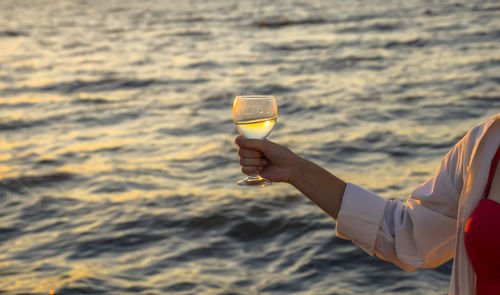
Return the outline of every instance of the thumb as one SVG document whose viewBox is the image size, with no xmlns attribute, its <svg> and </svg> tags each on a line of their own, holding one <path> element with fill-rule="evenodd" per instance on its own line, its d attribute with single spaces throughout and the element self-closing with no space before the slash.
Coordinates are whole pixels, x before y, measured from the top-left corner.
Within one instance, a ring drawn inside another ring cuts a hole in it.
<svg viewBox="0 0 500 295">
<path fill-rule="evenodd" d="M 235 139 L 235 143 L 241 148 L 246 149 L 256 150 L 261 152 L 265 154 L 265 151 L 269 149 L 268 148 L 269 143 L 267 140 L 257 139 L 252 139 L 244 138 L 243 136 L 239 136 Z"/>
</svg>

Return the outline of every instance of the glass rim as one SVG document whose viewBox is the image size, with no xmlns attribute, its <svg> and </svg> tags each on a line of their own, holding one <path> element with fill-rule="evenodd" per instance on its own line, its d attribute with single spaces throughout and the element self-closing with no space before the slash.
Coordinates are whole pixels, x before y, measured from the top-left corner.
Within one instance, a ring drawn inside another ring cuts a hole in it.
<svg viewBox="0 0 500 295">
<path fill-rule="evenodd" d="M 275 98 L 275 96 L 273 95 L 237 95 L 236 98 L 251 99 L 258 99 L 271 98 Z"/>
</svg>

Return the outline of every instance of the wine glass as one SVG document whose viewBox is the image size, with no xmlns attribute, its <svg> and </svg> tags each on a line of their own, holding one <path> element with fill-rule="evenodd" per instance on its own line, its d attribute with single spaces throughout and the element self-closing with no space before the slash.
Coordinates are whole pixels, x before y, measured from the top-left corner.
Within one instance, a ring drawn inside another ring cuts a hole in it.
<svg viewBox="0 0 500 295">
<path fill-rule="evenodd" d="M 243 137 L 253 139 L 263 139 L 267 137 L 271 131 L 277 119 L 277 105 L 274 96 L 264 95 L 248 95 L 246 96 L 236 96 L 233 106 L 233 119 L 236 125 L 237 130 Z M 253 186 L 255 185 L 264 186 L 272 182 L 257 174 L 255 175 L 251 175 L 244 179 L 237 181 L 237 184 L 245 186 Z"/>
</svg>

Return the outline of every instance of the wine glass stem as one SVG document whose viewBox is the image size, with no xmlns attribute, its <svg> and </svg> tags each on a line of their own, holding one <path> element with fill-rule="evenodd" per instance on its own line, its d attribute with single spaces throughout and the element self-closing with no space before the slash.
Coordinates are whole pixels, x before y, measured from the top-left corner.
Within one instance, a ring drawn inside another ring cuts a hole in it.
<svg viewBox="0 0 500 295">
<path fill-rule="evenodd" d="M 258 174 L 251 174 L 253 175 L 249 175 L 248 178 L 250 179 L 254 179 L 257 180 L 255 179 L 260 179 L 260 175 Z"/>
</svg>

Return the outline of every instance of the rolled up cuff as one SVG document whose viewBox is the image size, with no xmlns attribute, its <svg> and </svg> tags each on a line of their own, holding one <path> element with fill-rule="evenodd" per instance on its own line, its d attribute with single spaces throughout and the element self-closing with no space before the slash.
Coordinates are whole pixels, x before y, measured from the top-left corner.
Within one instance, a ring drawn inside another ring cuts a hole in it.
<svg viewBox="0 0 500 295">
<path fill-rule="evenodd" d="M 345 190 L 337 220 L 336 227 L 336 233 L 338 237 L 351 240 L 355 244 L 372 256 L 374 253 L 374 247 L 377 236 L 384 214 L 387 201 L 381 197 L 361 187 L 351 183 L 348 183 Z"/>
</svg>

